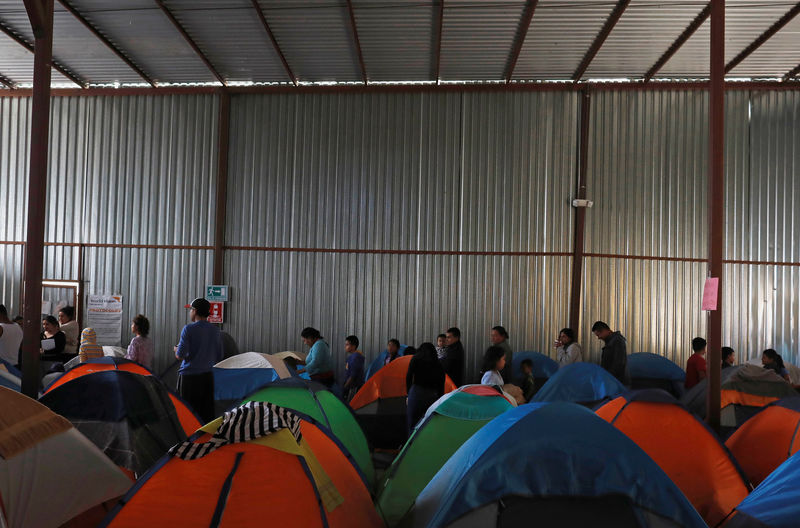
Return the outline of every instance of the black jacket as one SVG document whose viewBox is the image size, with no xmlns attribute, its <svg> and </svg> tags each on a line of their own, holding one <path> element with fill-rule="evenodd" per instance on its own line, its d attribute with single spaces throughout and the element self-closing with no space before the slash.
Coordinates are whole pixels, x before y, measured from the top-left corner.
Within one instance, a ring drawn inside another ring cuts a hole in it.
<svg viewBox="0 0 800 528">
<path fill-rule="evenodd" d="M 626 385 L 630 385 L 630 376 L 627 367 L 627 348 L 626 341 L 619 331 L 615 331 L 605 342 L 605 345 L 602 350 L 601 361 L 601 366 L 617 378 L 622 383 Z"/>
<path fill-rule="evenodd" d="M 463 346 L 459 341 L 445 349 L 446 354 L 444 358 L 440 360 L 445 372 L 458 387 L 463 384 L 465 365 L 465 354 Z"/>
</svg>

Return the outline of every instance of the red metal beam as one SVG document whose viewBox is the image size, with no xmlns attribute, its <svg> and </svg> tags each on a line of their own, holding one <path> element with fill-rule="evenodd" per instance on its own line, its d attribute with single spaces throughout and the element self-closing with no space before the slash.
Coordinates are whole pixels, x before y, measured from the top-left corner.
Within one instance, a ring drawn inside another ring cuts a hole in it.
<svg viewBox="0 0 800 528">
<path fill-rule="evenodd" d="M 515 40 L 506 70 L 505 77 L 506 83 L 510 83 L 528 31 L 538 2 L 538 0 L 528 0 L 526 6 Z"/>
<path fill-rule="evenodd" d="M 571 287 L 569 320 L 570 328 L 575 329 L 579 328 L 580 318 L 580 303 L 582 283 L 582 270 L 584 258 L 584 246 L 586 207 L 575 207 L 575 221 Z M 578 155 L 578 166 L 577 199 L 586 199 L 586 192 L 589 132 L 590 108 L 591 99 L 588 91 L 584 91 L 581 100 L 580 129 L 580 141 Z"/>
<path fill-rule="evenodd" d="M 217 178 L 215 224 L 213 279 L 213 284 L 223 284 L 224 248 L 224 243 L 226 212 L 228 171 L 229 134 L 230 120 L 230 94 L 223 90 L 219 96 L 217 160 Z"/>
<path fill-rule="evenodd" d="M 209 70 L 214 76 L 223 86 L 228 86 L 225 80 L 220 74 L 205 55 L 199 47 L 167 7 L 162 0 L 155 0 L 156 3 L 163 12 L 193 50 L 203 62 Z"/>
<path fill-rule="evenodd" d="M 115 45 L 101 33 L 84 17 L 73 7 L 65 0 L 58 0 L 61 5 L 70 13 L 83 25 L 112 52 L 117 56 L 139 75 L 144 80 L 154 88 L 156 85 L 152 78 L 149 76 L 130 59 Z"/>
<path fill-rule="evenodd" d="M 0 31 L 16 42 L 30 52 L 35 54 L 34 46 L 30 44 L 24 39 L 17 35 L 2 22 L 0 22 Z M 52 58 L 52 52 L 51 54 L 51 66 L 64 76 L 68 78 L 78 86 L 85 87 L 86 83 L 78 77 L 61 66 L 56 59 Z"/>
<path fill-rule="evenodd" d="M 723 266 L 725 230 L 724 197 L 725 192 L 724 179 L 724 128 L 725 70 L 724 57 L 725 35 L 725 0 L 712 0 L 711 20 L 710 65 L 711 78 L 709 98 L 709 157 L 708 208 L 707 214 L 709 247 L 708 252 L 708 276 L 719 278 L 717 309 L 709 312 L 707 334 L 708 367 L 707 420 L 710 427 L 718 432 L 720 427 L 722 319 L 724 307 L 721 302 L 723 287 Z"/>
<path fill-rule="evenodd" d="M 785 82 L 790 80 L 796 77 L 800 74 L 800 64 L 783 76 L 783 81 Z"/>
<path fill-rule="evenodd" d="M 645 82 L 649 82 L 654 76 L 672 57 L 708 18 L 711 11 L 711 4 L 709 3 L 697 16 L 650 69 L 645 73 L 644 78 Z"/>
<path fill-rule="evenodd" d="M 298 84 L 297 78 L 290 67 L 266 19 L 258 0 L 251 0 L 253 6 L 270 40 L 284 67 L 288 76 L 294 85 L 297 86 Z"/>
<path fill-rule="evenodd" d="M 368 78 L 364 61 L 356 24 L 352 2 L 352 0 L 347 0 L 347 5 L 349 13 L 349 18 L 354 40 L 360 67 L 361 74 L 364 85 L 368 84 Z"/>
<path fill-rule="evenodd" d="M 759 48 L 800 13 L 800 1 L 798 3 L 758 37 L 749 45 L 726 65 L 724 70 L 726 74 L 728 73 Z"/>
<path fill-rule="evenodd" d="M 39 351 L 40 347 L 42 286 L 46 208 L 47 184 L 50 95 L 52 50 L 53 0 L 36 0 L 43 14 L 41 37 L 35 38 L 34 73 L 34 84 L 32 106 L 26 241 L 24 256 L 24 283 L 23 330 L 24 334 L 22 360 L 22 392 L 33 398 L 37 398 L 39 387 Z M 26 1 L 26 9 L 33 0 Z"/>
<path fill-rule="evenodd" d="M 438 86 L 440 83 L 440 68 L 441 60 L 442 38 L 444 11 L 444 0 L 440 0 L 438 9 L 437 22 L 436 38 L 434 55 L 435 67 L 433 78 Z"/>
<path fill-rule="evenodd" d="M 573 81 L 579 81 L 583 76 L 594 58 L 632 0 L 618 0 L 617 4 L 609 16 L 600 32 L 595 39 L 593 43 L 576 70 L 572 77 Z"/>
</svg>

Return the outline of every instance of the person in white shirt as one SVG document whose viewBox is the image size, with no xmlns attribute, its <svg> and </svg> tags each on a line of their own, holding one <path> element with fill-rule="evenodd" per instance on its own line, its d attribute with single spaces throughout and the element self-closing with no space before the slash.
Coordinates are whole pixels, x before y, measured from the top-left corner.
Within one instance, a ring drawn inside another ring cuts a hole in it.
<svg viewBox="0 0 800 528">
<path fill-rule="evenodd" d="M 481 384 L 484 385 L 498 386 L 503 387 L 504 381 L 500 373 L 505 365 L 505 350 L 498 346 L 491 346 L 485 351 L 483 362 Z"/>
<path fill-rule="evenodd" d="M 5 306 L 0 303 L 0 357 L 15 367 L 18 361 L 20 347 L 23 337 L 23 332 L 21 327 L 9 319 L 7 310 Z"/>
<path fill-rule="evenodd" d="M 575 332 L 570 328 L 565 328 L 560 331 L 558 338 L 554 344 L 557 350 L 559 367 L 560 368 L 573 363 L 583 361 L 582 354 L 582 348 L 575 340 Z"/>
<path fill-rule="evenodd" d="M 77 322 L 75 319 L 75 309 L 71 306 L 64 306 L 58 313 L 59 328 L 64 334 L 66 339 L 65 352 L 69 354 L 77 354 L 79 343 L 80 329 Z"/>
</svg>

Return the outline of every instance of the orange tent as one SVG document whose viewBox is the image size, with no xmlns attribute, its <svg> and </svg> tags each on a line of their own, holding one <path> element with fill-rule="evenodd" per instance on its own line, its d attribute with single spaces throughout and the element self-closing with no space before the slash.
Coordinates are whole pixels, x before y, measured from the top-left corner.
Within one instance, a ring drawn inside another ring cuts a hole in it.
<svg viewBox="0 0 800 528">
<path fill-rule="evenodd" d="M 412 356 L 408 355 L 397 358 L 374 374 L 361 388 L 350 403 L 368 439 L 374 447 L 392 449 L 399 448 L 407 439 L 406 410 L 407 391 L 406 384 L 406 376 Z M 446 375 L 444 393 L 451 392 L 457 388 L 450 378 Z"/>
<path fill-rule="evenodd" d="M 800 397 L 793 396 L 774 402 L 749 419 L 726 441 L 726 445 L 731 451 L 752 483 L 757 486 L 780 465 L 800 449 Z"/>
<path fill-rule="evenodd" d="M 596 410 L 597 415 L 613 425 L 631 439 L 651 457 L 682 491 L 708 524 L 714 526 L 726 517 L 748 494 L 751 487 L 726 448 L 710 430 L 666 392 L 658 389 L 650 389 L 626 394 L 607 403 Z"/>
<path fill-rule="evenodd" d="M 135 362 L 123 358 L 111 357 L 94 358 L 86 362 L 80 363 L 53 381 L 43 392 L 43 395 L 74 379 L 95 372 L 100 372 L 112 370 L 120 370 L 147 376 L 154 376 L 153 372 Z M 187 436 L 192 435 L 201 425 L 200 420 L 187 403 L 167 388 L 170 399 L 173 404 L 182 427 Z"/>
<path fill-rule="evenodd" d="M 147 526 L 170 528 L 184 526 L 254 527 L 259 526 L 306 527 L 380 527 L 382 523 L 372 503 L 369 492 L 355 467 L 327 431 L 303 419 L 300 428 L 303 443 L 307 444 L 324 473 L 322 485 L 318 478 L 320 473 L 308 456 L 284 449 L 286 438 L 277 439 L 275 444 L 263 443 L 258 440 L 226 445 L 199 459 L 189 460 L 167 457 L 144 476 L 106 520 L 104 525 L 114 528 Z M 265 437 L 269 442 L 280 434 L 288 435 L 290 443 L 296 441 L 286 429 Z M 319 497 L 337 496 L 333 508 Z M 211 435 L 205 434 L 194 442 L 207 442 Z"/>
</svg>

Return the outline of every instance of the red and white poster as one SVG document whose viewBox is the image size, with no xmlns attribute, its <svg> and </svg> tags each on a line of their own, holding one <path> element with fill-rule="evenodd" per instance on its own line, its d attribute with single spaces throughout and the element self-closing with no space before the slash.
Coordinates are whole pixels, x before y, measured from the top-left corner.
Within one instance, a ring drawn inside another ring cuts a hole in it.
<svg viewBox="0 0 800 528">
<path fill-rule="evenodd" d="M 210 302 L 210 314 L 207 320 L 210 323 L 219 324 L 223 324 L 224 314 L 224 302 Z"/>
</svg>

